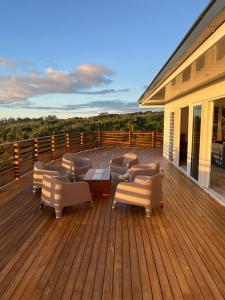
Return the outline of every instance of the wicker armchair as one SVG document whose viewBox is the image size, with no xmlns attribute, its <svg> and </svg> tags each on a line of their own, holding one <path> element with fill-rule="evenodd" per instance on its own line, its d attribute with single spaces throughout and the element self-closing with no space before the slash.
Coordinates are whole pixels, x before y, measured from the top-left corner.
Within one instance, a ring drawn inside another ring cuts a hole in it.
<svg viewBox="0 0 225 300">
<path fill-rule="evenodd" d="M 90 159 L 81 157 L 75 153 L 67 153 L 63 155 L 62 164 L 62 165 L 67 171 L 70 175 L 70 176 L 74 178 L 78 178 L 85 174 L 89 169 L 93 167 Z"/>
<path fill-rule="evenodd" d="M 60 177 L 44 175 L 43 179 L 43 183 L 41 199 L 41 208 L 43 208 L 43 204 L 54 208 L 55 210 L 56 218 L 62 218 L 62 212 L 63 208 L 76 205 L 81 203 L 88 202 L 90 203 L 91 207 L 93 207 L 92 197 L 88 183 L 84 182 L 77 182 L 71 183 L 67 177 L 63 176 Z"/>
<path fill-rule="evenodd" d="M 120 179 L 131 182 L 134 181 L 135 177 L 139 175 L 148 176 L 152 176 L 160 172 L 160 166 L 158 161 L 152 161 L 147 164 L 138 165 L 134 165 L 128 170 L 126 174 L 122 175 Z"/>
<path fill-rule="evenodd" d="M 149 218 L 153 209 L 163 206 L 163 200 L 162 187 L 161 180 L 162 178 L 160 173 L 157 174 L 152 176 L 143 176 L 139 175 L 135 178 L 134 182 L 123 182 L 118 184 L 115 195 L 112 208 L 114 209 L 117 202 L 142 206 L 145 207 L 146 215 Z"/>
<path fill-rule="evenodd" d="M 130 168 L 134 165 L 139 163 L 137 162 L 139 162 L 136 154 L 131 153 L 127 153 L 122 156 L 111 160 L 110 162 L 110 166 L 111 172 L 119 174 L 125 174 L 128 170 Z"/>
<path fill-rule="evenodd" d="M 55 165 L 48 165 L 45 163 L 40 161 L 36 161 L 34 164 L 33 173 L 33 193 L 35 193 L 42 188 L 43 177 L 44 175 L 55 176 L 66 176 L 67 172 L 65 168 L 61 166 Z"/>
</svg>

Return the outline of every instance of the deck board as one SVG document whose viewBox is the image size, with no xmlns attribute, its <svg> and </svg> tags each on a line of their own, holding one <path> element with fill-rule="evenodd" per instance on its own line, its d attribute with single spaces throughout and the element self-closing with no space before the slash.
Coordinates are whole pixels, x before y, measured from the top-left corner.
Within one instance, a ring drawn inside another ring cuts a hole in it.
<svg viewBox="0 0 225 300">
<path fill-rule="evenodd" d="M 94 167 L 108 167 L 110 159 L 128 151 L 137 152 L 141 162 L 145 163 L 151 158 L 159 160 L 165 171 L 163 182 L 164 208 L 154 213 L 150 219 L 145 217 L 144 210 L 140 207 L 118 204 L 115 210 L 111 211 L 112 199 L 96 199 L 92 210 L 87 204 L 71 208 L 66 208 L 62 219 L 56 220 L 52 209 L 47 207 L 42 211 L 39 207 L 40 195 L 32 195 L 31 174 L 26 175 L 20 180 L 7 185 L 0 190 L 0 299 L 9 299 L 145 299 L 225 299 L 225 208 L 218 203 L 207 193 L 162 157 L 160 149 L 133 149 L 111 148 L 88 151 L 84 155 L 92 159 Z M 114 177 L 112 190 L 113 194 L 116 181 Z"/>
</svg>

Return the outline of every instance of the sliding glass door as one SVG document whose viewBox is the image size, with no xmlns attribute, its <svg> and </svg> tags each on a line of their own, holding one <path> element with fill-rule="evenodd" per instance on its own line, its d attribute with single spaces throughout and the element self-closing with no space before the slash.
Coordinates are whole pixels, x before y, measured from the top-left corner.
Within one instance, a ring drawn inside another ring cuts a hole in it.
<svg viewBox="0 0 225 300">
<path fill-rule="evenodd" d="M 200 146 L 200 142 L 201 122 L 201 106 L 195 106 L 193 109 L 193 123 L 192 142 L 192 146 L 191 165 L 191 176 L 197 180 L 198 180 L 199 170 L 199 158 Z"/>
</svg>

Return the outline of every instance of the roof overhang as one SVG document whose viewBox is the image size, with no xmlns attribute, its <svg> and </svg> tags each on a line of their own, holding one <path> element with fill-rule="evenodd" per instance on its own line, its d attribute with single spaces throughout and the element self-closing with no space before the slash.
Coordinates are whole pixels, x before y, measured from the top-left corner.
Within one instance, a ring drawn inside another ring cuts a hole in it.
<svg viewBox="0 0 225 300">
<path fill-rule="evenodd" d="M 210 3 L 199 17 L 185 36 L 179 45 L 156 76 L 150 84 L 139 100 L 140 107 L 152 108 L 161 107 L 167 103 L 159 96 L 164 86 L 168 83 L 205 51 L 217 40 L 218 40 L 224 35 L 225 25 L 225 0 L 216 0 L 210 2 Z"/>
</svg>

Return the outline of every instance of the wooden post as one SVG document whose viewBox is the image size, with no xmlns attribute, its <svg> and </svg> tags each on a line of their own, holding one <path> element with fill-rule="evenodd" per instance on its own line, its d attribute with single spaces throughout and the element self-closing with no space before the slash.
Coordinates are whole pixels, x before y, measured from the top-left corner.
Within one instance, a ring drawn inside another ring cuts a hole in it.
<svg viewBox="0 0 225 300">
<path fill-rule="evenodd" d="M 152 148 L 155 148 L 156 146 L 156 133 L 154 130 L 152 133 Z"/>
<path fill-rule="evenodd" d="M 19 143 L 14 143 L 13 146 L 13 150 L 14 166 L 14 171 L 15 177 L 18 181 L 20 178 L 19 163 Z"/>
<path fill-rule="evenodd" d="M 34 142 L 34 161 L 37 161 L 38 159 L 38 153 L 39 155 L 38 146 L 38 139 L 35 139 Z"/>
<path fill-rule="evenodd" d="M 101 131 L 98 131 L 97 134 L 97 146 L 100 147 L 101 147 Z"/>
<path fill-rule="evenodd" d="M 132 131 L 129 131 L 129 146 L 131 149 L 132 145 Z"/>
<path fill-rule="evenodd" d="M 82 131 L 80 134 L 80 151 L 83 151 L 84 135 L 84 134 Z"/>
<path fill-rule="evenodd" d="M 69 152 L 70 152 L 70 138 L 68 132 L 66 135 L 66 151 Z"/>
<path fill-rule="evenodd" d="M 51 136 L 51 161 L 55 161 L 55 136 L 53 136 L 55 135 Z"/>
</svg>

